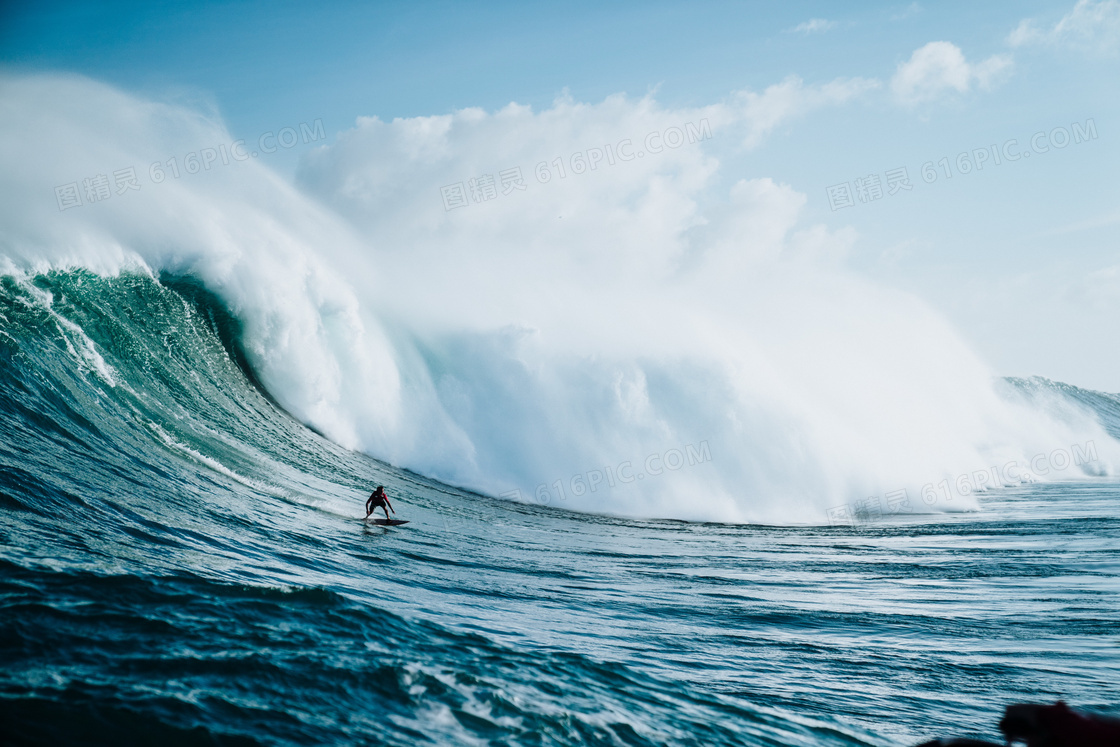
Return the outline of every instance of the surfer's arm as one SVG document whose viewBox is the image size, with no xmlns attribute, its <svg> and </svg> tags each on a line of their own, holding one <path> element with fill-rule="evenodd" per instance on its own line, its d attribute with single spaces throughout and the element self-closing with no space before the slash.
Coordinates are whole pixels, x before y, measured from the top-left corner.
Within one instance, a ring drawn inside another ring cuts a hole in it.
<svg viewBox="0 0 1120 747">
<path fill-rule="evenodd" d="M 389 507 L 391 511 L 395 514 L 395 510 L 392 506 L 387 496 L 384 498 L 385 502 Z"/>
</svg>

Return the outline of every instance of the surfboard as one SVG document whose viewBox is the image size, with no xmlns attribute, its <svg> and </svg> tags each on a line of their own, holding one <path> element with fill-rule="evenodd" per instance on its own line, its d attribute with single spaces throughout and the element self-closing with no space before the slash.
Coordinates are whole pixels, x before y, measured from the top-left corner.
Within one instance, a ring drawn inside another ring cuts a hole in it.
<svg viewBox="0 0 1120 747">
<path fill-rule="evenodd" d="M 379 525 L 386 526 L 397 526 L 409 523 L 409 520 L 389 519 L 373 519 L 372 523 Z"/>
</svg>

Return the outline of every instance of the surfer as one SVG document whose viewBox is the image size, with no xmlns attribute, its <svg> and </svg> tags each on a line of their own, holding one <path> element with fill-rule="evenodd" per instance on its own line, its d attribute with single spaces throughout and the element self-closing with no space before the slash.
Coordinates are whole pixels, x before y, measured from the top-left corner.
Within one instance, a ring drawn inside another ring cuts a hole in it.
<svg viewBox="0 0 1120 747">
<path fill-rule="evenodd" d="M 367 513 L 365 518 L 368 519 L 373 512 L 379 507 L 384 510 L 387 522 L 390 519 L 389 512 L 391 509 L 395 515 L 395 509 L 393 509 L 384 490 L 383 486 L 379 485 L 366 501 L 366 505 Z"/>
</svg>

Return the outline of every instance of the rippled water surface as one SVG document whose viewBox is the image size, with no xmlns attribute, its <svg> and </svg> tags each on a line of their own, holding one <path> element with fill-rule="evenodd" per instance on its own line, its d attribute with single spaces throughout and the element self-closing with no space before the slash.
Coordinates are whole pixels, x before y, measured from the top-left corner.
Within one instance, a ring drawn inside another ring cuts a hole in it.
<svg viewBox="0 0 1120 747">
<path fill-rule="evenodd" d="M 459 491 L 343 450 L 304 428 L 275 407 L 239 366 L 233 325 L 187 284 L 124 276 L 110 281 L 64 272 L 36 280 L 51 302 L 9 279 L 4 286 L 0 461 L 0 721 L 13 743 L 107 743 L 142 739 L 183 744 L 453 743 L 472 744 L 906 744 L 944 735 L 995 737 L 997 715 L 1009 701 L 1058 699 L 1105 712 L 1120 708 L 1120 485 L 1113 482 L 1033 485 L 987 494 L 978 513 L 888 518 L 851 527 L 766 527 L 627 520 L 507 502 Z M 406 527 L 373 528 L 360 521 L 369 485 L 384 483 Z"/>
</svg>

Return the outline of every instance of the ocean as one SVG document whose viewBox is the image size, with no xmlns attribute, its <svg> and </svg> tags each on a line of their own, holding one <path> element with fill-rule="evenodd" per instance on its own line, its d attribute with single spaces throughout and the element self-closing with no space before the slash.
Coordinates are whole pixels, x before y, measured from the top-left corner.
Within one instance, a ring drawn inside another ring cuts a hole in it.
<svg viewBox="0 0 1120 747">
<path fill-rule="evenodd" d="M 1120 517 L 1120 484 L 1108 476 L 1026 482 L 978 492 L 963 511 L 927 511 L 913 491 L 904 510 L 884 499 L 831 512 L 816 522 L 725 522 L 636 518 L 559 498 L 518 501 L 457 488 L 341 447 L 287 413 L 255 374 L 238 314 L 188 274 L 102 273 L 73 268 L 0 275 L 0 731 L 6 744 L 305 745 L 309 744 L 624 745 L 908 745 L 941 735 L 997 739 L 996 722 L 1007 703 L 1064 701 L 1093 712 L 1120 709 Z M 1120 437 L 1120 397 L 1035 379 L 1003 383 L 1025 397 L 1048 396 L 1093 413 L 1111 437 Z M 363 523 L 365 497 L 383 484 L 405 526 L 384 528 Z M 754 501 L 781 501 L 748 484 Z M 712 442 L 711 462 L 734 458 Z M 1085 459 L 1104 444 L 1080 444 Z"/>
</svg>

